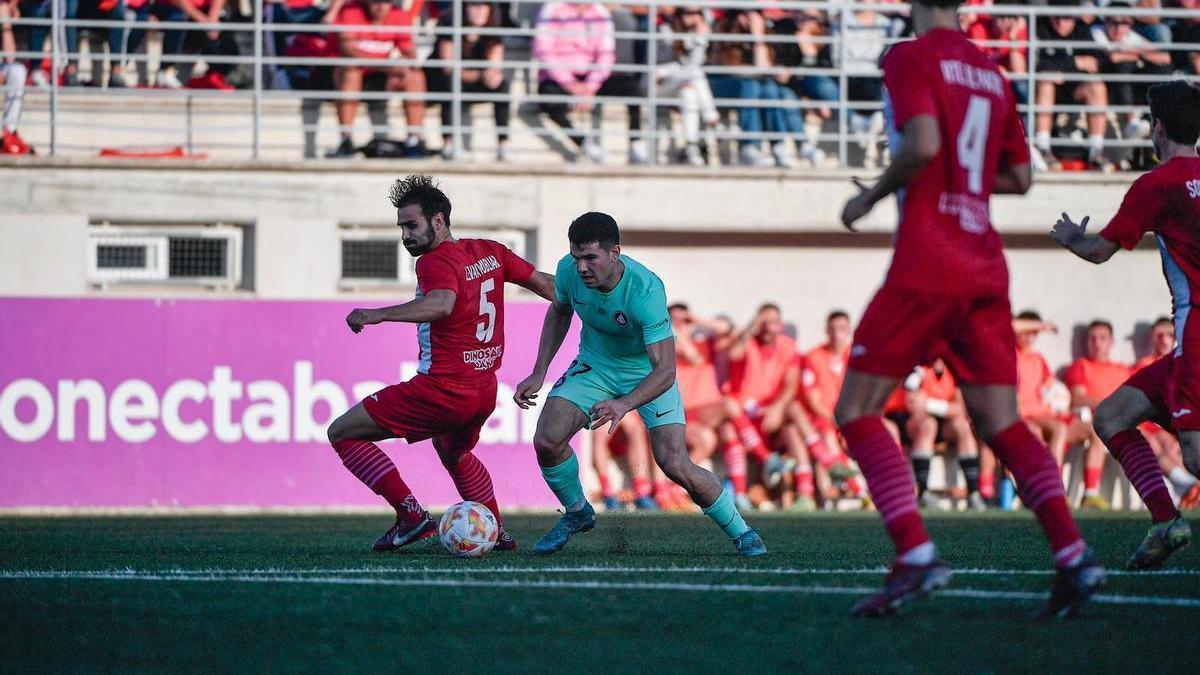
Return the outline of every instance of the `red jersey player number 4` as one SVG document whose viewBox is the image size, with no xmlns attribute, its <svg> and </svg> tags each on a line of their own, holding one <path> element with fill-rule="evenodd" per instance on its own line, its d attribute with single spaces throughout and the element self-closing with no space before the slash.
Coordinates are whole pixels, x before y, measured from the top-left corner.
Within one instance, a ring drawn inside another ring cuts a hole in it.
<svg viewBox="0 0 1200 675">
<path fill-rule="evenodd" d="M 873 186 L 856 182 L 862 191 L 843 207 L 842 221 L 849 230 L 884 198 L 896 193 L 901 208 L 892 261 L 883 285 L 865 310 L 852 344 L 847 375 L 834 413 L 850 453 L 859 465 L 897 553 L 884 589 L 854 606 L 857 616 L 880 616 L 947 584 L 950 574 L 925 530 L 914 494 L 912 472 L 880 416 L 889 394 L 913 367 L 941 358 L 961 386 L 976 429 L 1016 478 L 1024 501 L 1037 516 L 1051 543 L 1058 574 L 1043 617 L 1072 615 L 1103 582 L 1104 572 L 1084 543 L 1071 517 L 1056 464 L 1045 447 L 1021 421 L 1017 413 L 1015 343 L 1002 241 L 990 222 L 989 199 L 995 193 L 1025 193 L 1032 181 L 1028 145 L 1009 85 L 993 62 L 961 32 L 955 0 L 914 0 L 911 13 L 917 40 L 895 45 L 882 61 L 894 152 L 891 164 Z"/>
<path fill-rule="evenodd" d="M 455 239 L 450 232 L 451 203 L 433 180 L 425 176 L 412 176 L 395 182 L 391 195 L 406 250 L 416 258 L 417 290 L 413 301 L 378 309 L 354 309 L 345 320 L 355 334 L 368 325 L 389 322 L 416 323 L 420 357 L 418 373 L 412 380 L 389 386 L 365 398 L 333 422 L 328 430 L 329 440 L 348 471 L 383 498 L 396 510 L 396 523 L 374 543 L 375 551 L 392 550 L 432 535 L 434 524 L 391 461 L 373 442 L 389 438 L 404 438 L 410 443 L 433 438 L 433 444 L 463 499 L 486 505 L 501 526 L 496 549 L 515 549 L 516 543 L 503 528 L 489 473 L 472 452 L 484 424 L 495 408 L 497 388 L 496 372 L 504 355 L 504 283 L 515 283 L 549 300 L 554 297 L 554 276 L 535 271 L 532 265 L 501 244 L 485 239 Z"/>
</svg>

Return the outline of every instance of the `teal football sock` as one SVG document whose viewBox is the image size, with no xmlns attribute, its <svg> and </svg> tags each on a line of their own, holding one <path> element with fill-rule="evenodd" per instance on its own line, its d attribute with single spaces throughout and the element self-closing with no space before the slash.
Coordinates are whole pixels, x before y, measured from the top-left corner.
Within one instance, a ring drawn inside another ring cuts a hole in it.
<svg viewBox="0 0 1200 675">
<path fill-rule="evenodd" d="M 545 481 L 563 506 L 571 511 L 581 509 L 586 502 L 584 498 L 583 488 L 579 478 L 579 464 L 576 456 L 573 452 L 567 460 L 554 467 L 541 467 L 541 471 Z"/>
<path fill-rule="evenodd" d="M 724 489 L 716 501 L 708 507 L 703 509 L 703 513 L 711 519 L 730 537 L 735 539 L 750 529 L 737 509 L 733 496 L 728 489 Z"/>
</svg>

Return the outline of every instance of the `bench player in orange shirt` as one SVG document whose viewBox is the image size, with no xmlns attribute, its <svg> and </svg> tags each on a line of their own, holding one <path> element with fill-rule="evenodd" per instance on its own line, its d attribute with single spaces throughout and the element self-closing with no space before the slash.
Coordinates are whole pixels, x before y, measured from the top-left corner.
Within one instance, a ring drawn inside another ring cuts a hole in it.
<svg viewBox="0 0 1200 675">
<path fill-rule="evenodd" d="M 1129 365 L 1110 360 L 1114 339 L 1112 324 L 1099 318 L 1088 325 L 1086 333 L 1086 356 L 1076 359 L 1064 373 L 1064 381 L 1071 391 L 1071 404 L 1074 415 L 1068 428 L 1067 440 L 1068 446 L 1086 441 L 1084 476 L 1084 493 L 1080 508 L 1107 510 L 1110 504 L 1098 491 L 1108 453 L 1092 423 L 1095 407 L 1120 387 L 1133 371 Z"/>
<path fill-rule="evenodd" d="M 1014 320 L 1013 325 L 1017 343 L 1017 396 L 1019 413 L 1032 432 L 1042 437 L 1056 461 L 1061 467 L 1067 445 L 1067 425 L 1062 416 L 1054 411 L 1048 401 L 1048 395 L 1057 382 L 1044 357 L 1033 347 L 1038 335 L 1043 332 L 1057 333 L 1057 328 L 1053 323 L 1045 322 L 1036 311 L 1026 310 L 1019 313 Z"/>
<path fill-rule="evenodd" d="M 938 500 L 928 489 L 929 474 L 936 443 L 939 439 L 954 446 L 967 487 L 969 508 L 981 511 L 987 507 L 979 492 L 979 445 L 975 437 L 963 398 L 954 378 L 940 358 L 931 365 L 917 368 L 905 381 L 905 402 L 907 411 L 906 432 L 912 443 L 910 455 L 917 485 L 919 501 L 924 508 L 936 507 Z"/>
</svg>

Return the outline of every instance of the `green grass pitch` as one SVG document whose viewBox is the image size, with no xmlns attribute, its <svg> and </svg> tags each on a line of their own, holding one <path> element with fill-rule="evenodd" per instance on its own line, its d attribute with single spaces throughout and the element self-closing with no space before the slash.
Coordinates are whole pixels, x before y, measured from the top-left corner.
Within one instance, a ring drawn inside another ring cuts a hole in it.
<svg viewBox="0 0 1200 675">
<path fill-rule="evenodd" d="M 1113 573 L 1102 596 L 1077 620 L 1045 625 L 1028 620 L 1048 588 L 1048 552 L 1034 521 L 1025 513 L 930 516 L 928 526 L 956 574 L 948 592 L 925 600 L 898 616 L 880 620 L 852 619 L 848 610 L 857 598 L 878 587 L 890 548 L 875 514 L 752 515 L 771 551 L 765 558 L 744 561 L 708 520 L 698 516 L 600 514 L 596 531 L 576 537 L 563 553 L 545 558 L 532 555 L 531 545 L 553 522 L 554 515 L 513 515 L 506 520 L 521 549 L 476 560 L 453 560 L 430 540 L 388 555 L 371 553 L 370 544 L 389 524 L 387 516 L 0 517 L 0 673 L 29 672 L 501 672 L 1196 672 L 1200 630 L 1200 552 L 1186 548 L 1160 574 Z M 1081 529 L 1110 570 L 1118 571 L 1149 525 L 1143 513 L 1081 517 Z"/>
</svg>

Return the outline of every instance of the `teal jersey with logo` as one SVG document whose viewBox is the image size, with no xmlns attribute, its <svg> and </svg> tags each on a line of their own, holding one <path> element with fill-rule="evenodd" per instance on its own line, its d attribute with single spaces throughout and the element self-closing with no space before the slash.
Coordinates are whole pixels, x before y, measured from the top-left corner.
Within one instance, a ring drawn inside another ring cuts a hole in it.
<svg viewBox="0 0 1200 675">
<path fill-rule="evenodd" d="M 647 375 L 653 369 L 645 347 L 673 336 L 668 310 L 664 285 L 660 278 L 639 262 L 627 256 L 620 256 L 625 268 L 621 279 L 611 291 L 605 292 L 588 288 L 578 274 L 573 257 L 568 255 L 559 262 L 556 272 L 556 298 L 559 303 L 570 305 L 581 320 L 582 326 L 579 349 L 579 359 L 595 368 L 604 368 L 627 375 Z"/>
</svg>

